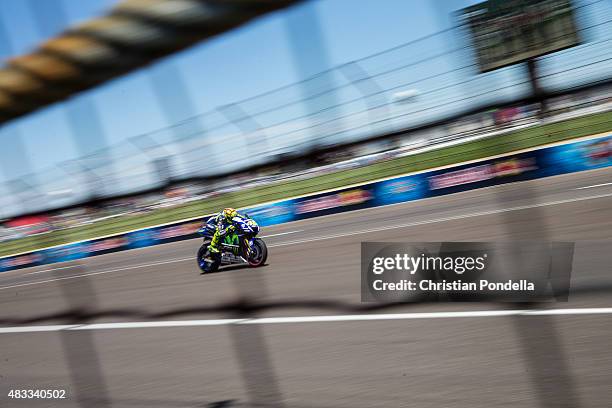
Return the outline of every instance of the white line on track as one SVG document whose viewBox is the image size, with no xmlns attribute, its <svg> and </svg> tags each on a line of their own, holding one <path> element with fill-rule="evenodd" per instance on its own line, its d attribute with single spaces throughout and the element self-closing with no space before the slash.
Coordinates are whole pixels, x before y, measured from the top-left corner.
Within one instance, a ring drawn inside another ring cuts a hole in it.
<svg viewBox="0 0 612 408">
<path fill-rule="evenodd" d="M 397 314 L 375 314 L 304 316 L 258 318 L 242 319 L 220 319 L 165 321 L 139 322 L 124 322 L 71 325 L 26 326 L 0 327 L 0 334 L 39 332 L 124 329 L 185 327 L 204 326 L 218 326 L 256 324 L 285 324 L 308 323 L 345 322 L 386 320 L 406 320 L 452 318 L 477 318 L 519 316 L 604 315 L 612 314 L 612 307 L 608 308 L 596 308 L 543 309 L 539 310 L 526 309 L 440 312 L 401 313 Z"/>
<path fill-rule="evenodd" d="M 304 231 L 302 230 L 293 230 L 295 231 L 291 231 L 278 233 L 266 235 L 261 236 L 261 238 L 266 238 L 270 237 L 286 235 L 295 233 Z"/>
<path fill-rule="evenodd" d="M 110 273 L 128 270 L 132 269 L 136 269 L 172 263 L 190 260 L 195 262 L 195 257 L 190 257 L 188 258 L 182 258 L 152 263 L 137 265 L 128 266 L 114 269 L 80 274 L 38 281 L 35 281 L 12 285 L 6 286 L 1 286 L 0 290 L 3 290 L 15 288 L 53 282 L 63 280 L 73 279 L 83 277 L 92 276 Z"/>
<path fill-rule="evenodd" d="M 581 187 L 574 188 L 577 190 L 586 189 L 601 187 L 608 186 L 612 185 L 612 182 L 608 183 L 606 183 L 593 185 Z"/>
<path fill-rule="evenodd" d="M 356 231 L 316 237 L 306 239 L 283 242 L 278 244 L 268 245 L 268 247 L 280 247 L 343 237 L 395 229 L 456 220 L 481 216 L 497 214 L 507 212 L 527 209 L 546 206 L 556 205 L 600 198 L 611 197 L 612 194 L 600 194 L 598 195 L 540 203 L 531 205 L 520 206 L 484 211 L 440 218 L 386 226 Z M 72 279 L 89 276 L 99 275 L 134 269 L 186 261 L 194 261 L 194 257 L 188 257 L 146 264 L 129 266 L 107 270 L 63 277 L 23 283 L 14 285 L 0 286 L 0 290 L 5 290 L 20 287 L 48 283 L 61 280 Z"/>
<path fill-rule="evenodd" d="M 166 264 L 187 261 L 195 261 L 195 257 L 190 257 L 186 258 L 181 258 L 152 263 L 129 266 L 113 269 L 75 275 L 58 278 L 55 278 L 38 281 L 27 282 L 19 284 L 4 286 L 0 286 L 0 290 L 10 289 L 20 287 L 52 282 L 62 280 L 71 279 L 95 275 L 105 274 L 122 271 Z M 26 273 L 21 276 L 53 272 L 59 270 L 75 268 L 78 266 L 76 265 L 61 267 Z M 291 234 L 303 231 L 304 230 L 295 230 L 286 232 L 262 236 L 262 238 Z"/>
<path fill-rule="evenodd" d="M 443 222 L 475 217 L 498 214 L 501 213 L 528 209 L 556 205 L 601 198 L 612 197 L 612 194 L 601 194 L 599 195 L 574 198 L 521 206 L 512 207 L 471 213 L 426 220 L 380 227 L 357 231 L 337 234 L 301 240 L 290 241 L 268 246 L 273 247 L 277 247 L 305 243 L 315 241 L 338 238 L 348 236 L 388 230 L 393 229 L 403 228 Z"/>
<path fill-rule="evenodd" d="M 68 265 L 70 266 L 66 266 L 48 269 L 43 270 L 39 271 L 29 272 L 22 275 L 24 276 L 38 274 L 51 272 L 60 270 L 76 268 L 79 265 Z"/>
<path fill-rule="evenodd" d="M 23 276 L 39 274 L 52 272 L 65 269 L 69 269 L 77 267 L 79 265 L 71 265 L 67 266 L 46 269 L 39 271 L 29 272 L 22 275 Z M 261 238 L 266 238 L 285 235 L 301 232 L 304 230 L 296 230 L 266 235 L 261 236 Z M 180 262 L 193 259 L 194 258 L 181 258 L 177 259 L 164 262 L 164 263 L 169 262 Z M 147 266 L 153 266 L 157 264 L 152 264 Z M 142 247 L 138 249 L 143 249 Z"/>
</svg>

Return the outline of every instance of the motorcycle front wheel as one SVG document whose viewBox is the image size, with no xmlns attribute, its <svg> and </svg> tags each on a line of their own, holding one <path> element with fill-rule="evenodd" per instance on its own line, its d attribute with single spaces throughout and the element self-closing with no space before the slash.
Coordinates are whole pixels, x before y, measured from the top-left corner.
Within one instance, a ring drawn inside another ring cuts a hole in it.
<svg viewBox="0 0 612 408">
<path fill-rule="evenodd" d="M 264 265 L 267 259 L 268 253 L 267 247 L 264 241 L 259 238 L 255 238 L 253 241 L 253 244 L 251 248 L 251 253 L 248 259 L 248 264 L 252 267 L 258 267 Z"/>
</svg>

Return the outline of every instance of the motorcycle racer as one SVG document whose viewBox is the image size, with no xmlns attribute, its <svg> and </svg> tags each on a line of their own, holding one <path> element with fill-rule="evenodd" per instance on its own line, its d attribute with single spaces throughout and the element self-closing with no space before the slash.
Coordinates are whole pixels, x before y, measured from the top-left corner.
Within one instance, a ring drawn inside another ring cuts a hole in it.
<svg viewBox="0 0 612 408">
<path fill-rule="evenodd" d="M 209 248 L 210 253 L 215 254 L 219 254 L 219 243 L 222 237 L 226 234 L 237 230 L 248 236 L 255 236 L 259 231 L 259 226 L 255 221 L 247 216 L 242 215 L 232 208 L 225 208 L 225 209 L 209 218 L 206 223 L 206 229 L 215 230 Z"/>
</svg>

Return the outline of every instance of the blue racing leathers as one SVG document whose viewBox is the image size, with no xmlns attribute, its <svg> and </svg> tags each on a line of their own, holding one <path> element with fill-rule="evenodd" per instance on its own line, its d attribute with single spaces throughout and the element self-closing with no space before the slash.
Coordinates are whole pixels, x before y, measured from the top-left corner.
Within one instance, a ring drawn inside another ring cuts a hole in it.
<svg viewBox="0 0 612 408">
<path fill-rule="evenodd" d="M 209 248 L 210 252 L 215 253 L 219 252 L 218 246 L 223 236 L 227 233 L 237 231 L 248 237 L 255 236 L 259 231 L 259 227 L 255 221 L 238 213 L 230 219 L 226 218 L 222 210 L 222 212 L 212 216 L 207 220 L 206 227 L 210 230 L 214 232 Z"/>
</svg>

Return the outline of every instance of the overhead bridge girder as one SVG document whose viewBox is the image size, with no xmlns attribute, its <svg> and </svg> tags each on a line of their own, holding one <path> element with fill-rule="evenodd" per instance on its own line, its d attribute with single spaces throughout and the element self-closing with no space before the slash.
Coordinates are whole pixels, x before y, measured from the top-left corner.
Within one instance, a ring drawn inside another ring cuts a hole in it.
<svg viewBox="0 0 612 408">
<path fill-rule="evenodd" d="M 290 0 L 124 0 L 110 10 L 108 15 L 94 19 L 68 29 L 58 36 L 43 43 L 32 53 L 9 59 L 5 67 L 0 70 L 0 123 L 3 123 L 69 97 L 74 94 L 89 89 L 211 37 L 230 30 L 264 14 L 284 8 L 299 1 Z"/>
</svg>

